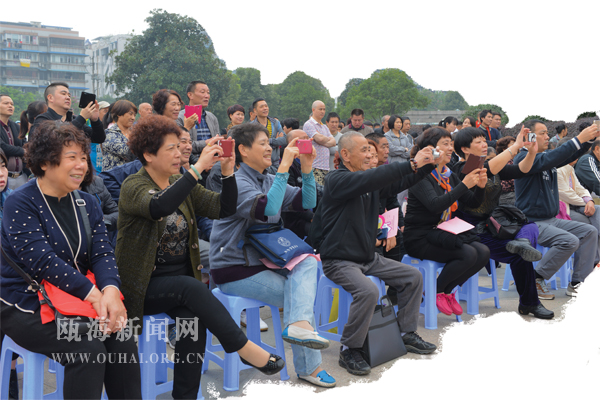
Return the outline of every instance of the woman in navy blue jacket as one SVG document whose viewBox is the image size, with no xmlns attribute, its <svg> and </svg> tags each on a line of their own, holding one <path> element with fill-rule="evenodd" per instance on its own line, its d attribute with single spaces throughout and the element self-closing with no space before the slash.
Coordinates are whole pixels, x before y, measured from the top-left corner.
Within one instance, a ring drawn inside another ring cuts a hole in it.
<svg viewBox="0 0 600 400">
<path fill-rule="evenodd" d="M 89 143 L 84 134 L 72 125 L 49 121 L 41 125 L 26 146 L 25 160 L 36 177 L 6 199 L 2 229 L 2 250 L 37 282 L 47 281 L 67 293 L 90 303 L 99 316 L 97 330 L 72 341 L 71 332 L 58 331 L 55 322 L 42 323 L 37 293 L 28 288 L 28 283 L 11 267 L 3 255 L 1 270 L 1 322 L 3 331 L 19 345 L 31 351 L 51 357 L 65 366 L 64 399 L 100 398 L 104 384 L 109 398 L 136 399 L 141 398 L 140 370 L 138 364 L 138 355 L 132 332 L 126 325 L 127 314 L 120 296 L 120 280 L 113 251 L 108 239 L 102 213 L 95 198 L 84 192 L 78 193 L 84 201 L 91 228 L 91 254 L 88 254 L 87 234 L 73 192 L 79 188 L 88 170 Z M 95 274 L 96 285 L 85 277 L 88 269 Z M 121 362 L 124 355 L 128 362 Z"/>
</svg>

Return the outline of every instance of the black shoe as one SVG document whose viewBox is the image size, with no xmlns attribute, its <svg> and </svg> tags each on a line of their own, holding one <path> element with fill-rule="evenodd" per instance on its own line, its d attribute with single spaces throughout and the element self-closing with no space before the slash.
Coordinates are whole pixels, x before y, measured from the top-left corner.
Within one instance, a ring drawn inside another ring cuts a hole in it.
<svg viewBox="0 0 600 400">
<path fill-rule="evenodd" d="M 415 332 L 406 333 L 403 337 L 403 341 L 406 348 L 408 352 L 420 354 L 429 354 L 434 352 L 437 348 L 434 344 L 426 342 Z"/>
<path fill-rule="evenodd" d="M 16 370 L 12 369 L 11 370 L 10 374 L 9 387 L 9 399 L 19 400 L 19 394 L 18 379 Z"/>
<path fill-rule="evenodd" d="M 534 317 L 541 319 L 552 319 L 555 315 L 553 311 L 546 309 L 541 303 L 534 306 L 526 306 L 519 303 L 518 310 L 519 314 L 524 315 L 533 314 Z"/>
<path fill-rule="evenodd" d="M 524 238 L 522 238 L 509 241 L 506 245 L 506 250 L 511 253 L 520 255 L 522 259 L 529 262 L 533 262 L 538 261 L 542 259 L 542 253 L 533 247 L 528 239 Z"/>
<path fill-rule="evenodd" d="M 244 359 L 244 358 L 240 357 L 241 362 L 247 365 L 249 365 L 255 368 L 261 372 L 266 375 L 271 375 L 275 374 L 279 372 L 283 369 L 285 365 L 285 361 L 278 355 L 270 354 L 269 360 L 265 366 L 259 367 L 255 366 Z"/>
<path fill-rule="evenodd" d="M 339 365 L 347 370 L 350 374 L 359 375 L 366 375 L 371 372 L 371 368 L 368 364 L 364 359 L 361 352 L 357 349 L 349 348 L 345 350 L 340 350 Z"/>
</svg>

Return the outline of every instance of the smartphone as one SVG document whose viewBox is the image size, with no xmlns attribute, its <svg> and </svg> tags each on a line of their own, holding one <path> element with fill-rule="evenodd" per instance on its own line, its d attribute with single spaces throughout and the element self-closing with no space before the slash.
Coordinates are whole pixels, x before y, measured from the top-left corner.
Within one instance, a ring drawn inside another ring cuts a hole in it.
<svg viewBox="0 0 600 400">
<path fill-rule="evenodd" d="M 312 148 L 313 150 L 312 141 L 309 139 L 298 139 L 296 143 L 300 154 L 312 154 Z"/>
<path fill-rule="evenodd" d="M 223 157 L 231 157 L 233 152 L 233 140 L 229 139 L 218 140 L 218 145 L 222 147 L 223 151 Z"/>
<path fill-rule="evenodd" d="M 193 106 L 186 105 L 185 107 L 184 116 L 185 118 L 189 118 L 192 114 L 197 114 L 198 118 L 198 122 L 200 122 L 200 120 L 202 113 L 202 107 L 201 105 Z"/>
<path fill-rule="evenodd" d="M 597 125 L 599 131 L 600 129 L 600 120 L 595 120 L 594 119 L 593 124 Z"/>
<path fill-rule="evenodd" d="M 86 108 L 90 103 L 95 101 L 96 99 L 96 95 L 92 93 L 84 92 L 83 91 L 80 98 L 79 107 L 81 109 Z"/>
<path fill-rule="evenodd" d="M 468 157 L 462 170 L 462 174 L 467 175 L 476 169 L 479 169 L 484 168 L 483 167 L 486 157 L 485 155 L 479 156 L 475 156 L 471 153 Z"/>
<path fill-rule="evenodd" d="M 537 138 L 536 140 L 536 134 L 532 132 L 530 132 L 529 134 L 528 132 L 527 141 L 530 142 L 536 142 Z"/>
</svg>

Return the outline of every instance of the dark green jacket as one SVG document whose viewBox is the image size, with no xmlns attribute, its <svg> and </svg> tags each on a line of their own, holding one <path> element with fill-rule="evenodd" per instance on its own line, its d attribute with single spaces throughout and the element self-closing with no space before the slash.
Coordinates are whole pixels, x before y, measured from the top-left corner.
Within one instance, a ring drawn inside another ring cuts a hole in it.
<svg viewBox="0 0 600 400">
<path fill-rule="evenodd" d="M 155 221 L 150 214 L 150 202 L 153 197 L 158 196 L 163 192 L 146 171 L 143 166 L 137 173 L 130 176 L 122 183 L 119 206 L 118 232 L 116 250 L 117 263 L 122 284 L 121 290 L 125 298 L 124 303 L 127 309 L 128 319 L 139 318 L 134 321 L 134 326 L 142 326 L 143 306 L 146 292 L 155 264 L 156 253 L 160 236 L 164 231 L 166 224 L 166 217 Z M 194 275 L 197 279 L 201 280 L 201 272 L 200 255 L 198 247 L 198 233 L 196 227 L 196 215 L 204 216 L 213 219 L 218 219 L 220 210 L 220 194 L 207 190 L 201 185 L 197 185 L 179 207 L 188 222 L 189 228 L 189 252 Z M 170 179 L 170 185 L 179 179 L 182 175 L 173 175 Z"/>
</svg>

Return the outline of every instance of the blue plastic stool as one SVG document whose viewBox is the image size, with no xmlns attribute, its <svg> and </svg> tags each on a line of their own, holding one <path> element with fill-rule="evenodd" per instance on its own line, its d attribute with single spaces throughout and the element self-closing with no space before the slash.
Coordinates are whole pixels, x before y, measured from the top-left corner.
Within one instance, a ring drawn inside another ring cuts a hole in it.
<svg viewBox="0 0 600 400">
<path fill-rule="evenodd" d="M 6 335 L 2 344 L 2 352 L 0 362 L 1 373 L 0 388 L 0 393 L 4 399 L 8 392 L 12 357 L 13 352 L 19 354 L 23 361 L 23 390 L 22 397 L 25 400 L 54 399 L 63 399 L 63 393 L 64 367 L 58 363 L 55 363 L 56 373 L 56 391 L 43 396 L 44 386 L 44 363 L 47 357 L 41 354 L 29 351 L 16 344 L 11 338 Z"/>
<path fill-rule="evenodd" d="M 423 288 L 424 292 L 423 296 L 423 300 L 420 307 L 420 313 L 424 315 L 425 319 L 425 329 L 437 329 L 437 316 L 439 312 L 436 305 L 436 298 L 437 288 L 436 283 L 438 270 L 439 272 L 445 264 L 440 263 L 429 260 L 422 260 L 406 255 L 403 258 L 402 263 L 414 266 L 419 269 L 419 270 L 423 276 Z M 458 322 L 462 322 L 461 316 L 456 315 L 456 319 Z"/>
<path fill-rule="evenodd" d="M 257 300 L 225 294 L 217 288 L 212 290 L 213 295 L 225 306 L 238 326 L 240 326 L 240 317 L 242 310 L 246 309 L 247 325 L 246 332 L 248 339 L 261 347 L 270 353 L 276 354 L 285 360 L 285 350 L 281 334 L 282 330 L 279 314 L 279 308 Z M 216 352 L 224 351 L 222 345 L 212 343 L 213 336 L 211 332 L 207 330 L 207 338 L 204 362 L 202 368 L 203 375 L 208 368 L 209 361 L 212 361 L 224 370 L 223 389 L 226 391 L 235 391 L 239 390 L 239 371 L 254 368 L 240 362 L 238 352 L 230 353 L 224 353 L 223 357 L 217 356 Z M 259 309 L 264 306 L 270 307 L 276 344 L 275 348 L 263 342 L 260 335 L 260 313 Z M 280 372 L 280 378 L 284 381 L 289 379 L 286 365 Z"/>
<path fill-rule="evenodd" d="M 143 329 L 141 333 L 138 337 L 138 349 L 140 361 L 142 399 L 155 399 L 159 395 L 173 390 L 173 380 L 168 381 L 168 368 L 174 369 L 174 362 L 168 359 L 166 345 L 168 338 L 168 325 L 174 322 L 166 313 L 152 315 L 147 315 L 143 317 Z M 202 388 L 200 387 L 197 399 L 204 399 L 202 395 Z"/>
<path fill-rule="evenodd" d="M 314 309 L 315 317 L 316 329 L 319 335 L 329 340 L 340 342 L 343 333 L 343 329 L 348 321 L 349 309 L 353 300 L 352 296 L 341 287 L 329 279 L 323 274 L 321 274 L 318 283 Z M 329 320 L 333 301 L 332 290 L 339 290 L 338 303 L 338 319 L 331 322 Z M 377 303 L 380 304 L 380 300 L 382 296 L 386 295 L 385 283 L 379 278 L 372 276 L 366 276 L 378 287 L 379 293 L 379 298 Z M 328 332 L 333 328 L 337 328 L 337 333 Z"/>
<path fill-rule="evenodd" d="M 489 298 L 494 298 L 495 307 L 500 309 L 498 288 L 496 268 L 496 264 L 494 260 L 490 259 L 490 268 L 492 280 L 492 287 L 479 286 L 479 273 L 477 273 L 468 279 L 466 283 L 461 287 L 457 293 L 459 300 L 463 300 L 467 301 L 467 313 L 471 315 L 475 315 L 479 314 L 479 301 Z"/>
</svg>

